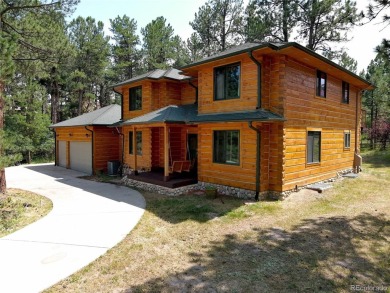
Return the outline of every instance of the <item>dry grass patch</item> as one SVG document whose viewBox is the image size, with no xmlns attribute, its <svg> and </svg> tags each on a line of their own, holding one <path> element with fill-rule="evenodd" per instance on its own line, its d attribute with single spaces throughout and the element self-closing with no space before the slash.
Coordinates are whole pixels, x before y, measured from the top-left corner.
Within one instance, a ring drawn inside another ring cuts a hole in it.
<svg viewBox="0 0 390 293">
<path fill-rule="evenodd" d="M 336 183 L 334 188 L 321 194 L 305 189 L 283 202 L 263 202 L 248 204 L 242 200 L 232 198 L 210 199 L 204 196 L 190 195 L 171 198 L 150 193 L 144 193 L 147 203 L 147 210 L 138 226 L 118 245 L 89 266 L 51 288 L 49 292 L 262 292 L 350 292 L 350 285 L 390 285 L 389 269 L 390 265 L 389 250 L 390 233 L 389 222 L 390 200 L 390 176 L 376 176 L 377 172 L 389 172 L 390 160 L 383 159 L 383 166 L 365 165 L 365 172 L 357 179 L 345 179 Z"/>
<path fill-rule="evenodd" d="M 52 202 L 47 198 L 37 194 L 27 191 L 15 189 L 7 189 L 7 193 L 4 195 L 0 195 L 0 237 L 10 234 L 36 221 L 49 213 L 52 208 Z"/>
</svg>

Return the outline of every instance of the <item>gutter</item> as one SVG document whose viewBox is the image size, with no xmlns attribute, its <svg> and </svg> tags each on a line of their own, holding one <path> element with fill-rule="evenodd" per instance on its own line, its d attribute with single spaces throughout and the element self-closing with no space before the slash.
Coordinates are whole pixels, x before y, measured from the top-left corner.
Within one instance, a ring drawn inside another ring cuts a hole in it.
<svg viewBox="0 0 390 293">
<path fill-rule="evenodd" d="M 248 52 L 249 59 L 250 58 L 257 66 L 257 78 L 258 76 L 257 85 L 257 104 L 256 109 L 261 109 L 262 103 L 262 93 L 261 95 L 262 87 L 262 82 L 261 78 L 262 72 L 262 66 L 260 62 L 256 59 L 253 56 L 253 51 L 254 50 Z"/>
<path fill-rule="evenodd" d="M 85 129 L 90 132 L 91 132 L 92 136 L 92 175 L 94 175 L 95 168 L 93 167 L 95 167 L 94 160 L 94 134 L 93 130 L 87 128 L 87 126 L 85 126 Z"/>
<path fill-rule="evenodd" d="M 256 131 L 257 136 L 256 143 L 256 188 L 255 201 L 259 201 L 260 183 L 260 179 L 261 171 L 260 169 L 261 159 L 260 155 L 261 151 L 260 146 L 261 148 L 261 131 L 257 128 L 252 125 L 253 121 L 248 121 L 248 127 L 253 130 Z"/>
<path fill-rule="evenodd" d="M 113 91 L 121 96 L 121 119 L 119 119 L 123 121 L 123 110 L 124 112 L 123 107 L 123 94 L 115 90 L 115 88 L 113 88 Z"/>
<path fill-rule="evenodd" d="M 191 80 L 188 81 L 189 85 L 195 89 L 195 93 L 196 97 L 195 97 L 196 99 L 194 104 L 198 104 L 198 87 L 194 85 L 191 81 Z"/>
<path fill-rule="evenodd" d="M 118 135 L 122 137 L 122 147 L 121 162 L 122 168 L 120 170 L 120 175 L 123 176 L 123 172 L 124 156 L 124 134 L 120 132 L 119 131 L 118 127 L 115 127 L 116 130 Z"/>
</svg>

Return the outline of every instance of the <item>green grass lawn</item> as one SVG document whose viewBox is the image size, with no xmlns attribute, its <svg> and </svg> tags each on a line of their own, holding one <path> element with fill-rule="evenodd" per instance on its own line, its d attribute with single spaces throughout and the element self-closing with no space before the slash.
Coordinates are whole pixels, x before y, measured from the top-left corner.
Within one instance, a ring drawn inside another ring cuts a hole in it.
<svg viewBox="0 0 390 293">
<path fill-rule="evenodd" d="M 139 224 L 122 242 L 96 261 L 48 290 L 48 292 L 351 292 L 352 285 L 390 285 L 390 228 L 389 224 L 390 208 L 390 152 L 368 152 L 364 158 L 363 173 L 356 179 L 345 179 L 337 181 L 333 188 L 321 194 L 307 190 L 295 193 L 282 202 L 261 202 L 255 203 L 228 197 L 214 199 L 201 195 L 188 195 L 177 197 L 170 197 L 144 192 L 148 207 Z"/>
<path fill-rule="evenodd" d="M 31 192 L 15 189 L 8 189 L 6 195 L 0 195 L 0 237 L 2 237 L 24 227 L 34 222 L 49 213 L 52 208 L 52 202 L 47 198 Z"/>
</svg>

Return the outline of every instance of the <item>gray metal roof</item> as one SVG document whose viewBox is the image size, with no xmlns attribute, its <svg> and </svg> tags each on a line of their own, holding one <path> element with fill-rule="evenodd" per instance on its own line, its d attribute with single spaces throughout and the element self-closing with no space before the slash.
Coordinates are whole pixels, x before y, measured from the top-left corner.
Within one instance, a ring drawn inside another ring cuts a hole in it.
<svg viewBox="0 0 390 293">
<path fill-rule="evenodd" d="M 110 125 L 119 121 L 121 117 L 121 105 L 114 104 L 99 109 L 92 112 L 81 115 L 77 117 L 66 120 L 49 126 L 53 128 L 60 127 L 82 126 L 105 125 Z"/>
<path fill-rule="evenodd" d="M 197 105 L 191 104 L 187 105 L 179 105 L 181 106 L 173 105 L 168 106 L 143 115 L 126 121 L 120 124 L 121 125 L 146 124 L 147 123 L 159 123 L 163 122 L 170 123 L 188 123 L 196 117 L 197 113 Z"/>
<path fill-rule="evenodd" d="M 114 85 L 111 87 L 116 87 L 124 85 L 138 81 L 145 79 L 152 79 L 156 80 L 164 78 L 179 81 L 190 79 L 191 77 L 184 75 L 180 74 L 181 72 L 180 70 L 173 68 L 171 68 L 166 70 L 160 69 L 156 69 L 154 70 L 141 75 L 139 75 L 130 79 Z"/>
<path fill-rule="evenodd" d="M 198 107 L 194 104 L 189 105 L 171 105 L 146 114 L 123 122 L 124 123 L 117 123 L 122 126 L 127 125 L 159 123 L 181 123 L 192 124 L 208 122 L 221 122 L 256 121 L 284 121 L 285 119 L 281 116 L 272 112 L 260 109 L 251 111 L 205 114 L 198 114 Z"/>
</svg>

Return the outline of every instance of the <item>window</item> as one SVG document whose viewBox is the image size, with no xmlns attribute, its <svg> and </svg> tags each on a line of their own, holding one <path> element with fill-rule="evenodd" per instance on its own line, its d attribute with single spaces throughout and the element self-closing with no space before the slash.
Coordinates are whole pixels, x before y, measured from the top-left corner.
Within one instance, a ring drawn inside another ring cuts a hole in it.
<svg viewBox="0 0 390 293">
<path fill-rule="evenodd" d="M 326 97 L 327 78 L 327 77 L 326 73 L 323 72 L 318 70 L 317 73 L 316 90 L 316 95 L 320 97 Z"/>
<path fill-rule="evenodd" d="M 344 147 L 345 149 L 349 149 L 350 147 L 350 140 L 351 136 L 350 131 L 344 131 Z"/>
<path fill-rule="evenodd" d="M 240 141 L 239 137 L 240 135 L 238 130 L 234 130 L 232 131 L 214 131 L 214 135 L 213 160 L 216 163 L 230 164 L 235 165 L 239 165 L 239 141 Z"/>
<path fill-rule="evenodd" d="M 137 131 L 136 134 L 136 141 L 137 155 L 142 155 L 142 131 Z M 133 131 L 130 131 L 129 134 L 129 154 L 134 154 L 133 136 Z"/>
<path fill-rule="evenodd" d="M 346 104 L 349 104 L 349 83 L 343 81 L 342 84 L 342 102 Z"/>
<path fill-rule="evenodd" d="M 240 64 L 232 64 L 234 65 L 229 65 L 221 67 L 215 68 L 214 73 L 214 100 L 236 99 L 240 97 Z"/>
<path fill-rule="evenodd" d="M 321 132 L 319 131 L 308 131 L 307 138 L 307 163 L 318 163 L 320 162 L 321 144 Z"/>
<path fill-rule="evenodd" d="M 141 110 L 142 108 L 142 87 L 140 86 L 132 88 L 129 89 L 129 96 L 130 100 L 129 103 L 130 107 L 130 111 L 135 110 Z"/>
</svg>

